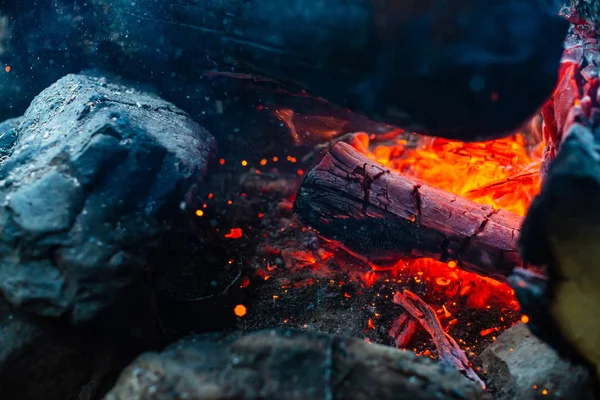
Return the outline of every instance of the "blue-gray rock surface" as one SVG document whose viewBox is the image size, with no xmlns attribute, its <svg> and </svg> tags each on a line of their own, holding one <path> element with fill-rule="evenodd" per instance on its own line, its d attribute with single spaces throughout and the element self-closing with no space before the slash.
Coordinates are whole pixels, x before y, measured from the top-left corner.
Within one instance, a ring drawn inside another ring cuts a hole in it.
<svg viewBox="0 0 600 400">
<path fill-rule="evenodd" d="M 108 82 L 105 78 L 80 75 L 67 75 L 36 97 L 16 128 L 11 122 L 0 136 L 3 160 L 0 166 L 0 293 L 14 307 L 39 316 L 65 317 L 75 324 L 89 322 L 127 297 L 122 296 L 128 286 L 138 279 L 145 266 L 148 248 L 160 245 L 155 238 L 169 228 L 170 221 L 180 213 L 182 203 L 191 198 L 204 173 L 214 145 L 212 136 L 179 109 L 155 96 L 140 92 L 136 88 Z"/>
</svg>

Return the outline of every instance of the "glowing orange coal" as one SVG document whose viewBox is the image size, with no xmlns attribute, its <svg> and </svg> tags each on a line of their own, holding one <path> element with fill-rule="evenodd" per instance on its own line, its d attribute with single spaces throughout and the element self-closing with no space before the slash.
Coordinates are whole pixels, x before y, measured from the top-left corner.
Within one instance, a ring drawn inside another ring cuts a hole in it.
<svg viewBox="0 0 600 400">
<path fill-rule="evenodd" d="M 426 182 L 430 185 L 464 197 L 478 203 L 490 205 L 496 208 L 503 208 L 516 214 L 523 216 L 534 196 L 539 192 L 540 186 L 538 173 L 541 162 L 541 144 L 530 150 L 524 138 L 519 134 L 503 139 L 477 143 L 468 143 L 435 138 L 419 137 L 417 146 L 413 148 L 407 145 L 407 140 L 403 139 L 391 143 L 370 148 L 368 134 L 358 134 L 353 141 L 354 147 L 368 156 L 391 169 L 397 170 L 408 176 L 413 176 Z"/>
<path fill-rule="evenodd" d="M 273 299 L 279 301 L 294 290 L 318 283 L 329 282 L 331 288 L 337 288 L 343 300 L 350 302 L 372 292 L 377 293 L 366 312 L 370 313 L 365 319 L 365 334 L 376 331 L 388 320 L 378 320 L 378 298 L 383 304 L 392 301 L 395 292 L 406 289 L 416 293 L 433 308 L 447 334 L 461 334 L 472 326 L 478 339 L 458 337 L 459 344 L 470 352 L 484 342 L 494 340 L 497 335 L 522 317 L 518 314 L 519 306 L 510 287 L 497 281 L 461 270 L 458 260 L 443 262 L 429 258 L 407 258 L 384 268 L 371 265 L 369 269 L 344 253 L 334 241 L 321 242 L 319 249 L 299 245 L 296 240 L 286 240 L 274 247 L 266 246 L 265 251 L 270 259 L 280 257 L 287 268 L 270 268 L 269 261 L 265 258 L 265 266 L 258 274 L 266 280 L 271 276 L 285 281 Z M 543 144 L 531 145 L 519 134 L 503 139 L 477 143 L 467 143 L 415 135 L 400 135 L 399 131 L 377 136 L 361 133 L 344 136 L 361 153 L 391 169 L 421 180 L 427 184 L 480 203 L 503 209 L 524 216 L 529 205 L 540 189 L 539 174 Z M 347 291 L 346 285 L 359 288 L 353 292 Z M 272 161 L 265 159 L 261 166 L 270 165 Z M 474 321 L 473 315 L 487 316 Z M 331 136 L 328 130 L 321 142 Z M 294 139 L 301 142 L 300 135 L 295 134 Z M 290 115 L 280 114 L 281 120 Z M 476 315 L 469 310 L 478 310 Z M 286 121 L 293 125 L 289 117 Z"/>
</svg>

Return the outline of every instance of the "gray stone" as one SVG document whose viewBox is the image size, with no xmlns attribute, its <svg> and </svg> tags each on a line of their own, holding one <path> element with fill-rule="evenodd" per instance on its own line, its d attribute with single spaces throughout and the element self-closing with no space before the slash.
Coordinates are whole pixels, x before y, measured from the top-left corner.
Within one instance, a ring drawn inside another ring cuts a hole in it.
<svg viewBox="0 0 600 400">
<path fill-rule="evenodd" d="M 0 165 L 7 159 L 10 154 L 15 143 L 17 138 L 17 129 L 21 122 L 23 118 L 13 118 L 0 123 Z"/>
<path fill-rule="evenodd" d="M 429 400 L 486 399 L 481 387 L 465 378 L 453 368 L 447 368 L 427 358 L 386 346 L 367 343 L 363 340 L 346 338 L 305 330 L 274 329 L 242 334 L 226 334 L 192 336 L 182 340 L 159 353 L 145 353 L 123 371 L 115 386 L 107 393 L 106 400 L 140 400 L 144 399 L 167 400 L 193 399 L 198 400 L 371 400 Z"/>
<path fill-rule="evenodd" d="M 34 100 L 17 127 L 0 136 L 5 161 L 0 164 L 0 292 L 12 306 L 39 316 L 65 317 L 75 324 L 89 322 L 120 301 L 126 304 L 125 289 L 138 279 L 145 266 L 149 248 L 161 245 L 155 240 L 181 212 L 180 205 L 192 196 L 203 176 L 214 145 L 212 136 L 176 107 L 152 95 L 140 92 L 134 87 L 109 83 L 105 78 L 69 74 L 45 90 Z"/>
<path fill-rule="evenodd" d="M 593 399 L 593 388 L 589 373 L 584 367 L 573 365 L 559 357 L 555 351 L 532 334 L 525 324 L 519 323 L 500 335 L 497 340 L 482 352 L 480 356 L 486 376 L 487 385 L 497 400 L 562 399 L 575 400 L 584 399 Z"/>
</svg>

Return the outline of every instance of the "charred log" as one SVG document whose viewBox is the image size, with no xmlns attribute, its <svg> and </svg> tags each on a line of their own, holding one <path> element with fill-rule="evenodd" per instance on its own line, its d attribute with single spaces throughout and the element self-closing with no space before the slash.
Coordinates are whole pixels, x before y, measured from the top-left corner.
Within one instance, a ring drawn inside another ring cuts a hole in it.
<svg viewBox="0 0 600 400">
<path fill-rule="evenodd" d="M 487 206 L 478 204 L 389 170 L 364 156 L 347 143 L 337 143 L 326 155 L 317 167 L 310 172 L 300 187 L 295 204 L 295 213 L 304 225 L 317 231 L 323 238 L 338 242 L 348 251 L 359 258 L 379 266 L 393 264 L 407 256 L 431 257 L 444 261 L 456 261 L 460 268 L 504 281 L 514 267 L 522 264 L 517 248 L 517 238 L 521 221 L 519 216 Z"/>
<path fill-rule="evenodd" d="M 123 372 L 117 384 L 107 396 L 107 400 L 129 400 L 155 398 L 167 400 L 184 398 L 222 400 L 235 398 L 241 400 L 261 398 L 268 399 L 344 400 L 389 399 L 405 400 L 450 399 L 480 399 L 484 396 L 480 388 L 461 376 L 458 372 L 434 363 L 429 359 L 388 347 L 309 331 L 274 330 L 242 335 L 192 337 L 177 343 L 160 354 L 148 353 L 143 355 Z"/>
<path fill-rule="evenodd" d="M 534 200 L 524 221 L 519 244 L 525 261 L 548 266 L 548 283 L 520 273 L 513 279 L 521 289 L 516 291 L 525 313 L 531 313 L 533 331 L 563 354 L 587 363 L 596 373 L 600 373 L 600 338 L 597 333 L 600 328 L 600 316 L 598 309 L 600 298 L 600 205 L 600 106 L 598 68 L 600 57 L 599 34 L 594 25 L 580 20 L 581 25 L 573 26 L 563 58 L 560 82 L 551 103 L 545 105 L 544 127 L 549 146 L 557 154 L 548 166 L 545 182 L 539 196 Z"/>
<path fill-rule="evenodd" d="M 415 131 L 464 140 L 498 137 L 517 127 L 527 119 L 552 92 L 568 23 L 558 15 L 558 7 L 545 2 L 512 0 L 493 5 L 485 0 L 450 0 L 440 5 L 434 0 L 419 2 L 350 0 L 279 0 L 173 1 L 157 0 L 138 2 L 119 0 L 107 4 L 104 0 L 61 1 L 36 9 L 23 2 L 2 4 L 0 8 L 11 16 L 9 50 L 0 54 L 0 61 L 14 66 L 6 94 L 10 104 L 21 99 L 20 86 L 33 87 L 21 71 L 40 71 L 35 80 L 56 79 L 65 73 L 88 67 L 103 67 L 120 74 L 146 80 L 165 88 L 163 82 L 173 82 L 166 77 L 176 76 L 179 81 L 196 82 L 208 72 L 223 72 L 235 77 L 266 77 L 294 90 L 302 90 L 377 120 Z M 52 68 L 42 63 L 49 59 L 58 60 Z M 32 30 L 31 26 L 40 22 L 41 29 Z M 42 82 L 38 90 L 51 82 Z"/>
</svg>

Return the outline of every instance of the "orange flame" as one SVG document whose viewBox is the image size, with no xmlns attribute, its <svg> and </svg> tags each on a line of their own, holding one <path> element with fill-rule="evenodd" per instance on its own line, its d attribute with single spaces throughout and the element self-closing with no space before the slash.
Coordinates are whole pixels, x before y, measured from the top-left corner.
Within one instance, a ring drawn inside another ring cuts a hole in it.
<svg viewBox="0 0 600 400">
<path fill-rule="evenodd" d="M 541 162 L 542 145 L 538 145 L 533 151 L 529 151 L 525 139 L 519 134 L 507 138 L 477 143 L 467 143 L 437 138 L 419 137 L 419 143 L 415 149 L 407 148 L 407 140 L 399 140 L 390 145 L 378 146 L 371 150 L 364 144 L 369 142 L 368 135 L 362 134 L 352 143 L 356 149 L 389 168 L 399 171 L 408 176 L 413 176 L 426 182 L 430 185 L 464 197 L 478 203 L 505 209 L 523 217 L 532 199 L 540 190 L 538 173 Z"/>
</svg>

